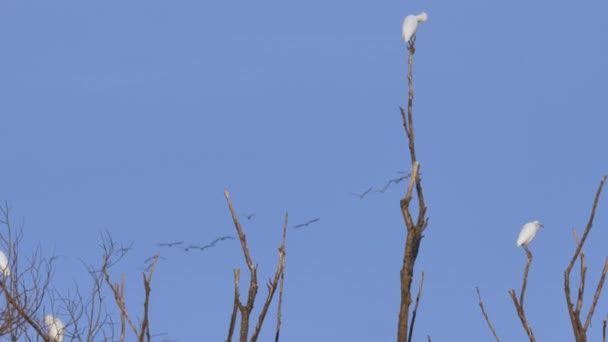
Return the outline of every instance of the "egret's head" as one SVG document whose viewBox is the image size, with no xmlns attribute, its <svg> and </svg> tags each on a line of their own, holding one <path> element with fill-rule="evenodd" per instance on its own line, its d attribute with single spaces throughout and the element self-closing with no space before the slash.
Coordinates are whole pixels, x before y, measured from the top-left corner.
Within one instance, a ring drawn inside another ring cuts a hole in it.
<svg viewBox="0 0 608 342">
<path fill-rule="evenodd" d="M 425 12 L 421 12 L 423 13 L 420 13 L 417 17 L 418 22 L 426 22 L 428 18 L 427 14 Z"/>
<path fill-rule="evenodd" d="M 51 315 L 46 315 L 44 318 L 44 323 L 48 326 L 50 326 L 54 324 L 55 322 L 54 317 Z"/>
<path fill-rule="evenodd" d="M 545 226 L 540 222 L 541 221 L 536 220 L 534 221 L 533 222 L 537 228 L 541 228 Z"/>
</svg>

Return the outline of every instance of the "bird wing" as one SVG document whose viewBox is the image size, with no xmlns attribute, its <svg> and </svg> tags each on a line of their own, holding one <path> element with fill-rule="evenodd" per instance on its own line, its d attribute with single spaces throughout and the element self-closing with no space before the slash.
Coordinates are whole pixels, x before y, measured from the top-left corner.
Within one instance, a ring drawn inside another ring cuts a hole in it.
<svg viewBox="0 0 608 342">
<path fill-rule="evenodd" d="M 518 237 L 517 241 L 517 245 L 518 247 L 524 244 L 526 244 L 530 243 L 535 236 L 535 235 L 537 231 L 536 226 L 532 223 L 526 223 L 522 228 Z"/>
<path fill-rule="evenodd" d="M 416 16 L 410 15 L 409 15 L 404 19 L 402 33 L 402 37 L 405 42 L 409 41 L 416 31 L 418 22 Z"/>
</svg>

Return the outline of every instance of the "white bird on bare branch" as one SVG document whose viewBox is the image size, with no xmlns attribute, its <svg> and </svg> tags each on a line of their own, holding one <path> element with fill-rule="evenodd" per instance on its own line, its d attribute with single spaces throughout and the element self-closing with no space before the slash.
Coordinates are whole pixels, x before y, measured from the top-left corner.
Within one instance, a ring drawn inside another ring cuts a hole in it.
<svg viewBox="0 0 608 342">
<path fill-rule="evenodd" d="M 516 245 L 519 247 L 523 245 L 526 246 L 533 240 L 539 229 L 545 226 L 537 220 L 524 224 L 520 232 Z"/>
<path fill-rule="evenodd" d="M 423 12 L 417 15 L 410 15 L 406 16 L 403 22 L 402 35 L 404 42 L 409 42 L 411 38 L 415 35 L 417 28 L 418 22 L 426 22 L 428 18 L 427 13 Z"/>
<path fill-rule="evenodd" d="M 59 319 L 54 317 L 51 315 L 45 315 L 44 322 L 48 330 L 48 335 L 52 342 L 63 342 L 63 338 L 65 326 L 63 322 Z"/>
<path fill-rule="evenodd" d="M 1 251 L 0 252 L 0 271 L 5 277 L 9 277 L 10 275 L 10 269 L 8 261 L 8 259 L 5 254 Z"/>
</svg>

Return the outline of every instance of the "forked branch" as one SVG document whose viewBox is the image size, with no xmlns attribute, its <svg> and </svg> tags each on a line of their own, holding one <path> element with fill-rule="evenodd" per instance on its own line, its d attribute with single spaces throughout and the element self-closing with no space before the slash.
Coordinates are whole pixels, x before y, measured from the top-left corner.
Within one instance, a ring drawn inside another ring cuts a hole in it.
<svg viewBox="0 0 608 342">
<path fill-rule="evenodd" d="M 241 313 L 240 320 L 241 324 L 240 328 L 239 337 L 239 342 L 247 342 L 251 315 L 254 305 L 258 287 L 257 273 L 257 269 L 252 260 L 245 235 L 237 215 L 230 198 L 228 191 L 224 191 L 225 195 L 232 218 L 240 240 L 245 260 L 248 266 L 250 273 L 250 281 L 247 299 L 247 303 L 243 304 L 240 299 L 239 288 L 240 270 L 235 268 L 234 273 L 235 282 L 234 305 L 231 316 L 228 334 L 226 342 L 231 342 L 234 332 L 236 323 L 237 311 Z M 284 278 L 285 260 L 285 244 L 288 219 L 288 214 L 286 214 L 283 229 L 282 241 L 279 250 L 279 259 L 274 278 L 267 283 L 268 294 L 260 313 L 250 341 L 256 342 L 258 338 L 267 312 L 277 288 L 280 280 Z M 277 326 L 276 340 L 278 338 L 278 332 L 280 325 L 280 320 Z M 280 319 L 280 305 L 279 307 L 279 321 Z"/>
<path fill-rule="evenodd" d="M 426 216 L 426 207 L 423 194 L 419 169 L 420 165 L 416 158 L 414 124 L 413 123 L 413 101 L 414 97 L 413 80 L 413 56 L 415 52 L 414 39 L 408 46 L 409 53 L 408 60 L 408 85 L 409 86 L 407 115 L 403 108 L 400 108 L 403 124 L 408 141 L 409 154 L 412 166 L 408 187 L 404 198 L 400 200 L 400 206 L 403 218 L 407 229 L 404 250 L 403 264 L 400 272 L 401 294 L 401 298 L 398 325 L 397 342 L 403 342 L 410 341 L 413 334 L 413 328 L 408 329 L 409 311 L 412 300 L 411 288 L 415 263 L 423 235 L 422 234 L 428 224 L 428 220 Z M 410 208 L 414 186 L 416 190 L 416 194 L 418 211 L 416 220 L 413 217 Z"/>
<path fill-rule="evenodd" d="M 592 318 L 603 287 L 608 269 L 608 257 L 605 261 L 603 269 L 594 294 L 593 299 L 583 325 L 581 314 L 585 290 L 585 283 L 587 267 L 584 254 L 582 250 L 592 228 L 596 211 L 601 193 L 607 177 L 603 176 L 597 190 L 588 222 L 580 241 L 577 241 L 575 232 L 575 241 L 577 246 L 573 256 L 564 272 L 564 290 L 567 304 L 567 308 L 573 329 L 574 336 L 577 341 L 586 341 L 586 334 Z M 580 258 L 580 281 L 577 295 L 576 306 L 573 302 L 571 294 L 570 277 L 573 268 L 577 258 Z"/>
<path fill-rule="evenodd" d="M 531 342 L 536 341 L 533 331 L 527 319 L 524 308 L 524 301 L 527 284 L 528 275 L 533 256 L 526 245 L 523 245 L 525 251 L 527 256 L 527 262 L 525 268 L 523 277 L 522 286 L 519 299 L 517 298 L 516 293 L 514 289 L 509 290 L 509 293 L 512 299 L 516 309 L 517 313 L 526 332 L 530 341 Z"/>
</svg>

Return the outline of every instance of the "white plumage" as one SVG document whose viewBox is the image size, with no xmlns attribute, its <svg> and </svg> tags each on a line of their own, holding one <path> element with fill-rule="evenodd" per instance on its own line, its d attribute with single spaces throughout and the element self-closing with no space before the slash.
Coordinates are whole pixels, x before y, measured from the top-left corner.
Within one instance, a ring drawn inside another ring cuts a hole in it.
<svg viewBox="0 0 608 342">
<path fill-rule="evenodd" d="M 48 335 L 51 339 L 51 341 L 56 342 L 63 342 L 63 338 L 65 326 L 63 322 L 59 319 L 54 317 L 51 315 L 45 315 L 44 322 L 47 327 L 48 331 Z"/>
<path fill-rule="evenodd" d="M 402 33 L 402 37 L 405 42 L 409 42 L 412 37 L 416 32 L 418 23 L 421 22 L 426 22 L 428 18 L 427 13 L 423 12 L 418 15 L 409 15 L 405 17 L 403 24 Z"/>
<path fill-rule="evenodd" d="M 5 277 L 9 277 L 10 275 L 10 269 L 8 261 L 8 259 L 5 254 L 1 251 L 0 252 L 0 271 Z"/>
<path fill-rule="evenodd" d="M 538 221 L 532 221 L 524 224 L 520 232 L 516 245 L 519 247 L 523 245 L 527 245 L 533 240 L 539 229 L 543 227 L 543 224 Z"/>
</svg>

